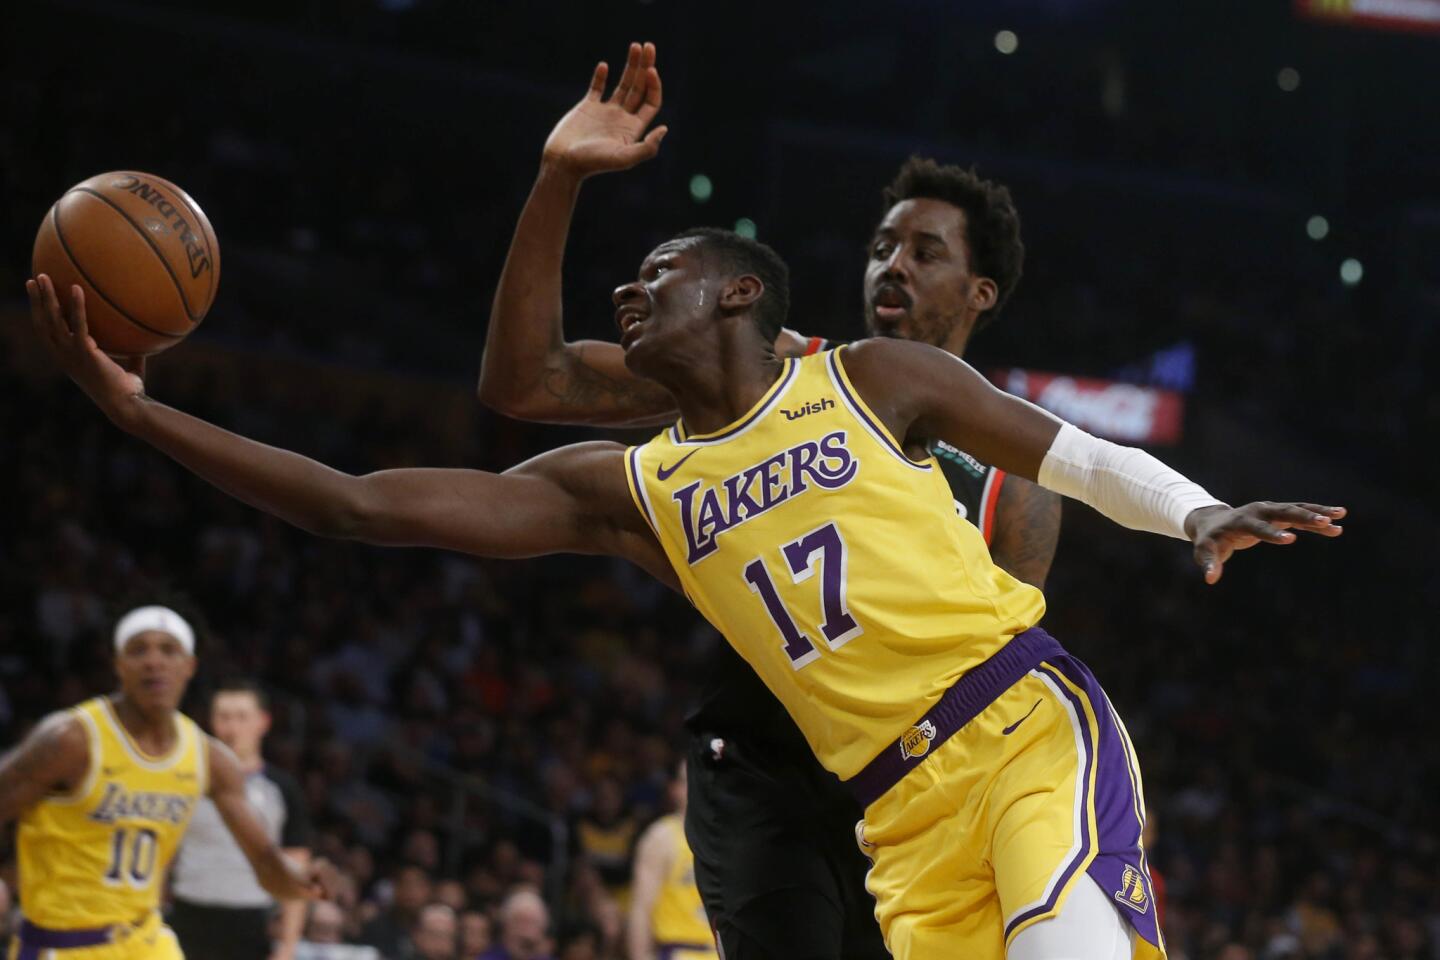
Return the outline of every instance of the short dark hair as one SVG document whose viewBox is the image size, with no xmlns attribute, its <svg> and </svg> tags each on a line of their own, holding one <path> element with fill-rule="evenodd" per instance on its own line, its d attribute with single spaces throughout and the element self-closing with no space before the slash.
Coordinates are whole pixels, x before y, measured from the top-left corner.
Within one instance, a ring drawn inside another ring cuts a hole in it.
<svg viewBox="0 0 1440 960">
<path fill-rule="evenodd" d="M 211 699 L 213 703 L 215 697 L 225 693 L 250 693 L 255 699 L 261 710 L 269 712 L 270 708 L 270 698 L 262 685 L 257 681 L 248 677 L 227 677 L 216 684 L 212 692 Z"/>
<path fill-rule="evenodd" d="M 908 199 L 934 199 L 949 203 L 963 210 L 966 216 L 966 241 L 973 271 L 994 281 L 999 289 L 995 305 L 981 314 L 976 323 L 977 330 L 991 322 L 1009 299 L 1021 277 L 1025 252 L 1020 230 L 1020 219 L 1008 188 L 1001 184 L 981 178 L 974 170 L 952 165 L 943 165 L 930 158 L 912 156 L 902 165 L 895 178 L 883 191 L 884 208 L 882 216 L 897 204 Z"/>
<path fill-rule="evenodd" d="M 755 307 L 754 314 L 761 333 L 771 343 L 777 338 L 786 321 L 789 305 L 789 268 L 777 252 L 767 245 L 729 230 L 707 227 L 686 229 L 670 240 L 697 239 L 706 253 L 715 257 L 722 269 L 735 275 L 756 275 L 764 286 L 764 292 Z"/>
</svg>

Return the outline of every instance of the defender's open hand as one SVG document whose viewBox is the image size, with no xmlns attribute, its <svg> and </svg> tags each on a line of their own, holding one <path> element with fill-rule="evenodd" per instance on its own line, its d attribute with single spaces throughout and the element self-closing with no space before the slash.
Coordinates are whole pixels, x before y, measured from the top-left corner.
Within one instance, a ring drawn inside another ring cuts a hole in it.
<svg viewBox="0 0 1440 960">
<path fill-rule="evenodd" d="M 112 420 L 119 421 L 132 400 L 143 395 L 144 358 L 133 358 L 117 361 L 103 353 L 88 332 L 83 291 L 77 284 L 70 289 L 67 304 L 63 306 L 52 279 L 46 273 L 25 282 L 32 321 L 37 335 L 61 369 L 77 383 Z"/>
<path fill-rule="evenodd" d="M 1237 508 L 1216 505 L 1195 510 L 1187 517 L 1185 525 L 1194 545 L 1194 557 L 1205 573 L 1206 583 L 1217 583 L 1223 572 L 1223 565 L 1235 551 L 1249 548 L 1261 542 L 1283 545 L 1294 542 L 1295 536 L 1291 529 L 1304 530 L 1330 537 L 1341 536 L 1342 528 L 1334 522 L 1346 516 L 1346 508 L 1303 503 L 1254 502 Z"/>
<path fill-rule="evenodd" d="M 646 132 L 659 110 L 662 102 L 661 80 L 655 67 L 656 49 L 652 43 L 632 43 L 620 81 L 608 98 L 603 97 L 609 68 L 605 62 L 598 63 L 593 74 L 590 87 L 583 99 L 560 120 L 547 139 L 543 154 L 543 161 L 582 179 L 597 173 L 625 170 L 655 156 L 668 129 L 664 124 Z"/>
</svg>

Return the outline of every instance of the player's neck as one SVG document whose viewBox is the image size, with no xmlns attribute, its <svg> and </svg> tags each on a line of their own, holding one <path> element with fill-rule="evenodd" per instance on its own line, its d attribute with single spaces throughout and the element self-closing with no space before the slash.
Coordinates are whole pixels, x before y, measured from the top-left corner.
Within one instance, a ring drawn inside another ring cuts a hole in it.
<svg viewBox="0 0 1440 960">
<path fill-rule="evenodd" d="M 963 357 L 970 338 L 974 331 L 976 319 L 975 317 L 969 317 L 958 322 L 948 335 L 938 346 L 957 357 Z"/>
<path fill-rule="evenodd" d="M 175 710 L 146 711 L 122 694 L 114 694 L 110 698 L 117 719 L 132 739 L 148 754 L 155 756 L 163 756 L 173 749 L 178 736 L 175 721 Z"/>
<path fill-rule="evenodd" d="M 684 381 L 669 387 L 676 398 L 687 434 L 702 435 L 718 431 L 739 419 L 755 405 L 773 385 L 783 369 L 783 362 L 767 347 L 756 351 L 752 344 L 736 345 L 733 351 L 727 343 L 718 351 L 719 363 L 713 359 L 697 362 L 686 371 Z"/>
</svg>

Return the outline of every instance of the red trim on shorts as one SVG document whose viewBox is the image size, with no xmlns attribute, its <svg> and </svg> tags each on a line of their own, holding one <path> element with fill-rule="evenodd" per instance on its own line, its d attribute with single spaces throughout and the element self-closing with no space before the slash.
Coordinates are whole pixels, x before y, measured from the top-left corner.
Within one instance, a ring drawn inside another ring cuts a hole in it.
<svg viewBox="0 0 1440 960">
<path fill-rule="evenodd" d="M 813 336 L 808 339 L 803 355 L 808 356 L 816 353 L 825 346 L 826 341 L 823 337 Z"/>
<path fill-rule="evenodd" d="M 991 543 L 994 531 L 994 518 L 1001 490 L 1007 475 L 1005 471 L 996 468 L 988 490 L 989 495 L 981 508 L 983 520 L 982 533 L 987 546 Z"/>
</svg>

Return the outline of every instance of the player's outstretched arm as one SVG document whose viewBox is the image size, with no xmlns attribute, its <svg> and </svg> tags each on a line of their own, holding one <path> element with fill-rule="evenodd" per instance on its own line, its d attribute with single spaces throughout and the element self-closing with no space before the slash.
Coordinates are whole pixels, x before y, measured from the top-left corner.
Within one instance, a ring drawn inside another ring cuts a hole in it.
<svg viewBox="0 0 1440 960">
<path fill-rule="evenodd" d="M 51 280 L 44 275 L 26 284 L 36 331 L 60 366 L 117 426 L 148 442 L 196 474 L 240 500 L 312 533 L 382 545 L 435 547 L 491 557 L 527 557 L 560 552 L 613 554 L 631 559 L 655 574 L 674 579 L 659 547 L 629 497 L 621 445 L 602 443 L 581 444 L 551 452 L 499 475 L 478 470 L 404 469 L 352 476 L 295 453 L 252 441 L 148 398 L 139 373 L 127 371 L 101 352 L 87 332 L 82 291 L 74 286 L 69 307 L 62 311 Z"/>
<path fill-rule="evenodd" d="M 942 438 L 984 460 L 1063 495 L 1078 498 L 1121 525 L 1193 541 L 1195 558 L 1209 584 L 1218 581 L 1231 554 L 1263 542 L 1284 545 L 1295 541 L 1294 528 L 1333 537 L 1343 532 L 1335 522 L 1345 516 L 1345 508 L 1305 503 L 1256 502 L 1236 508 L 1224 504 L 1147 453 L 1096 438 L 1029 403 L 998 390 L 958 357 L 924 344 L 889 339 L 864 341 L 846 349 L 843 361 L 856 388 L 896 438 Z"/>
<path fill-rule="evenodd" d="M 227 828 L 249 862 L 260 885 L 279 901 L 323 898 L 335 886 L 333 869 L 322 860 L 301 864 L 289 859 L 268 835 L 249 804 L 244 787 L 245 778 L 238 761 L 228 747 L 214 737 L 207 737 L 209 773 L 209 795 Z"/>
<path fill-rule="evenodd" d="M 566 342 L 562 322 L 561 275 L 564 249 L 581 183 L 592 174 L 624 170 L 655 156 L 667 127 L 649 128 L 661 106 L 662 94 L 654 44 L 630 44 L 626 66 L 615 89 L 605 97 L 608 65 L 597 65 L 588 92 L 555 126 L 545 144 L 539 175 L 518 221 L 494 300 L 478 386 L 480 401 L 509 416 L 536 421 L 625 425 L 667 422 L 675 417 L 675 403 L 666 390 L 629 372 L 619 344 L 596 341 Z"/>
<path fill-rule="evenodd" d="M 69 713 L 57 713 L 45 718 L 15 747 L 0 757 L 0 826 L 17 817 L 48 795 L 73 792 L 83 785 L 89 768 L 89 745 L 81 722 Z"/>
</svg>

